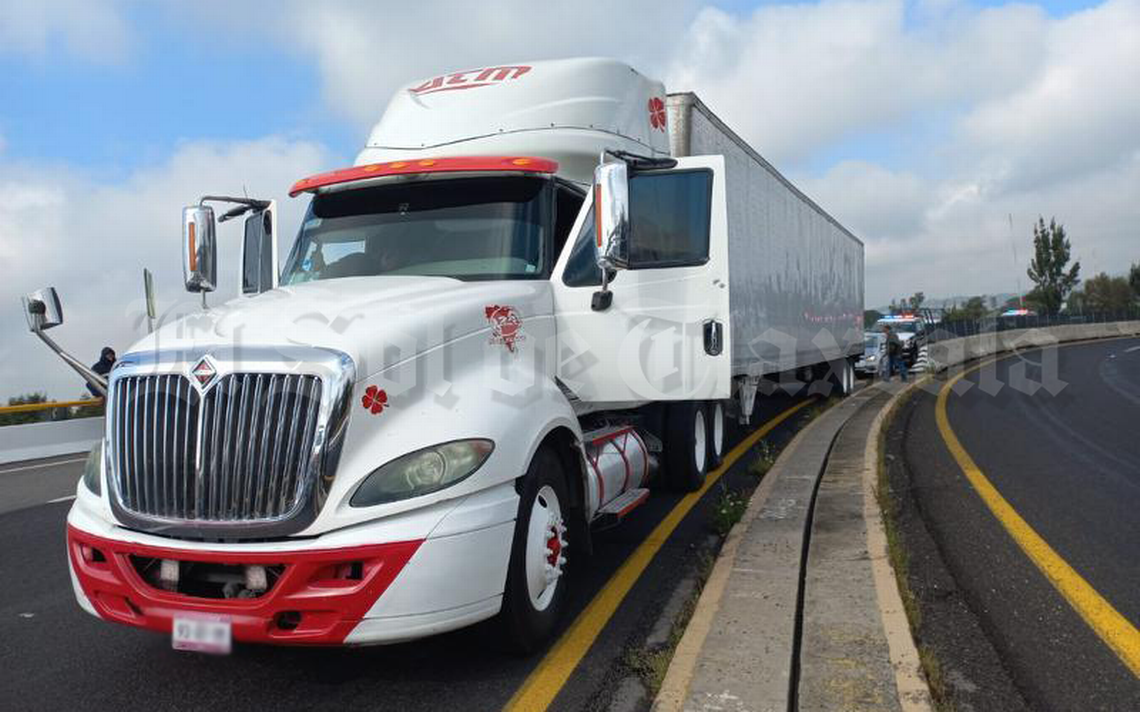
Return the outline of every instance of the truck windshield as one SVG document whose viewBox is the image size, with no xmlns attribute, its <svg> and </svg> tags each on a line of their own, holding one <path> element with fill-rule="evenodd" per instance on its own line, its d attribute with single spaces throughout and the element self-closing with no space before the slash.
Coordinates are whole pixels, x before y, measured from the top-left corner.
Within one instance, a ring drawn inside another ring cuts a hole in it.
<svg viewBox="0 0 1140 712">
<path fill-rule="evenodd" d="M 548 222 L 552 192 L 547 180 L 523 177 L 428 180 L 315 195 L 283 272 L 282 284 L 291 285 L 309 281 L 349 277 L 390 275 L 444 276 L 463 280 L 528 279 L 545 278 Z"/>
</svg>

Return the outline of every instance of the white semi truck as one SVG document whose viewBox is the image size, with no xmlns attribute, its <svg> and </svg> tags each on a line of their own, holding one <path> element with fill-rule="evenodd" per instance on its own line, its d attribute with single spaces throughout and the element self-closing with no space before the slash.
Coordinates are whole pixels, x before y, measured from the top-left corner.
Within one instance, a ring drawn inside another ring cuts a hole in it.
<svg viewBox="0 0 1140 712">
<path fill-rule="evenodd" d="M 746 423 L 761 382 L 781 378 L 828 382 L 847 393 L 862 346 L 863 245 L 788 181 L 690 94 L 666 95 L 662 85 L 613 60 L 575 59 L 481 68 L 419 80 L 397 92 L 352 167 L 298 180 L 289 194 L 310 204 L 280 270 L 275 202 L 207 196 L 183 212 L 186 289 L 202 293 L 203 311 L 161 327 L 126 351 L 106 381 L 69 361 L 107 395 L 106 434 L 90 458 L 66 524 L 71 577 L 80 606 L 102 619 L 172 634 L 176 648 L 227 650 L 231 639 L 271 643 L 347 645 L 404 641 L 497 617 L 504 638 L 525 651 L 549 635 L 564 604 L 571 562 L 591 550 L 590 531 L 620 521 L 659 485 L 695 491 L 723 454 L 726 413 Z M 207 305 L 205 295 L 217 286 L 214 203 L 233 205 L 221 219 L 244 217 L 240 294 L 222 304 Z M 50 289 L 27 297 L 29 325 L 40 336 L 63 320 L 56 292 Z"/>
</svg>

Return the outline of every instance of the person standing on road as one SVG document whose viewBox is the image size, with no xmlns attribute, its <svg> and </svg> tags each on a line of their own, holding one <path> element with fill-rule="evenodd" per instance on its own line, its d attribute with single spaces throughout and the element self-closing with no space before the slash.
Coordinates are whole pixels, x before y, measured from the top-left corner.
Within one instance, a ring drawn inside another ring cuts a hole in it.
<svg viewBox="0 0 1140 712">
<path fill-rule="evenodd" d="M 908 381 L 908 373 L 905 361 L 902 354 L 902 343 L 898 336 L 889 325 L 884 327 L 884 331 L 886 335 L 887 347 L 888 367 L 886 379 L 888 381 L 892 380 L 896 369 L 899 371 L 901 379 L 904 383 Z"/>
<path fill-rule="evenodd" d="M 116 360 L 116 353 L 111 347 L 107 346 L 102 349 L 99 361 L 91 366 L 91 370 L 106 379 Z M 95 397 L 103 397 L 91 384 L 87 384 L 88 391 Z"/>
</svg>

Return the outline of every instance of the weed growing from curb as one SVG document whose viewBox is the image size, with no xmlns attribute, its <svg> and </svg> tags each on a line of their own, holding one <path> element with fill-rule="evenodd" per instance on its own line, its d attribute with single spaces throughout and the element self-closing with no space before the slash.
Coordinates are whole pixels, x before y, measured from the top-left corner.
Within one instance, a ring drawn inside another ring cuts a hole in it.
<svg viewBox="0 0 1140 712">
<path fill-rule="evenodd" d="M 740 521 L 748 505 L 748 498 L 737 491 L 729 490 L 723 483 L 719 486 L 720 494 L 713 511 L 711 522 L 713 528 L 721 538 L 726 537 L 734 525 Z"/>
<path fill-rule="evenodd" d="M 689 595 L 684 600 L 676 617 L 672 623 L 667 641 L 663 644 L 652 647 L 640 647 L 628 649 L 624 656 L 624 664 L 628 669 L 639 677 L 647 689 L 650 699 L 655 698 L 665 678 L 674 653 L 682 637 L 695 610 L 704 586 L 715 564 L 716 556 L 709 549 L 701 549 L 697 555 L 697 565 L 694 574 L 695 585 Z"/>
<path fill-rule="evenodd" d="M 766 441 L 761 441 L 757 446 L 757 456 L 750 465 L 748 469 L 749 473 L 761 479 L 767 474 L 776 461 L 777 453 Z"/>
</svg>

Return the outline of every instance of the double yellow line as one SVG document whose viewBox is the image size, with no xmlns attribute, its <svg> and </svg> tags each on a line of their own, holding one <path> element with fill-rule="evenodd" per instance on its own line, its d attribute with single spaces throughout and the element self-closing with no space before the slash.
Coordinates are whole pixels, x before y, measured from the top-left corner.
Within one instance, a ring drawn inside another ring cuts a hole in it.
<svg viewBox="0 0 1140 712">
<path fill-rule="evenodd" d="M 936 405 L 936 422 L 943 439 L 962 472 L 985 504 L 1021 549 L 1087 624 L 1117 655 L 1136 677 L 1140 677 L 1140 632 L 1086 581 L 1015 511 L 983 473 L 963 447 L 951 427 L 947 415 L 947 400 L 952 387 L 967 374 L 996 362 L 1001 358 L 990 360 L 961 372 L 947 382 L 939 392 Z"/>
<path fill-rule="evenodd" d="M 726 455 L 721 466 L 708 474 L 702 488 L 683 497 L 622 565 L 540 662 L 504 707 L 505 712 L 542 712 L 551 704 L 571 674 L 655 555 L 684 517 L 731 466 L 750 450 L 760 439 L 793 414 L 814 401 L 806 400 L 780 413 L 744 439 Z"/>
</svg>

